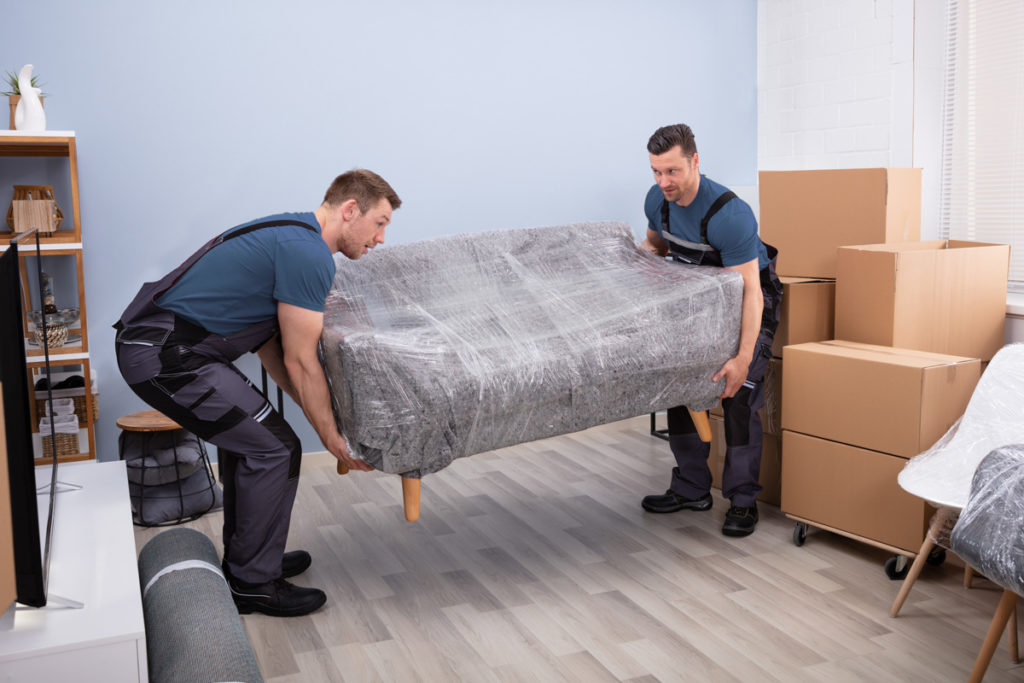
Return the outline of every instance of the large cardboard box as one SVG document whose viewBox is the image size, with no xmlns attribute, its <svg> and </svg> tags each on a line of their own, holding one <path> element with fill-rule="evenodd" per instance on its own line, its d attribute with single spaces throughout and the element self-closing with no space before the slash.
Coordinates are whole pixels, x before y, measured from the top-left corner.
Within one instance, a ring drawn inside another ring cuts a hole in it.
<svg viewBox="0 0 1024 683">
<path fill-rule="evenodd" d="M 759 482 L 763 488 L 757 499 L 768 504 L 779 506 L 781 498 L 781 435 L 764 434 Z M 712 486 L 721 490 L 721 481 L 724 465 L 726 448 L 724 430 L 724 423 L 721 418 L 712 416 L 710 420 L 713 435 L 709 460 L 709 465 L 712 475 Z"/>
<path fill-rule="evenodd" d="M 989 360 L 1004 344 L 1009 245 L 950 240 L 853 246 L 839 249 L 835 333 L 838 339 L 969 356 Z"/>
<path fill-rule="evenodd" d="M 776 270 L 780 275 L 827 278 L 836 278 L 836 251 L 839 246 L 920 240 L 921 192 L 921 170 L 912 168 L 856 169 L 788 171 L 763 171 L 759 173 L 760 231 L 762 240 L 780 249 Z"/>
<path fill-rule="evenodd" d="M 781 435 L 781 419 L 782 359 L 773 358 L 769 360 L 764 379 L 764 405 L 758 412 L 762 421 L 762 428 L 765 434 Z M 722 406 L 720 401 L 716 406 L 709 411 L 711 417 L 716 417 L 720 420 L 725 419 Z"/>
<path fill-rule="evenodd" d="M 785 457 L 782 462 L 781 508 L 783 512 L 829 528 L 916 553 L 922 543 L 934 509 L 922 500 L 904 491 L 897 483 L 897 476 L 906 463 L 904 458 L 784 430 L 782 440 Z"/>
<path fill-rule="evenodd" d="M 916 455 L 933 445 L 962 414 L 980 377 L 979 359 L 840 341 L 830 341 L 788 346 L 783 366 L 782 429 L 798 432 L 908 458 Z"/>
<path fill-rule="evenodd" d="M 779 327 L 775 335 L 772 351 L 774 357 L 782 358 L 784 345 L 827 340 L 835 338 L 834 329 L 836 284 L 834 280 L 782 276 L 783 294 Z"/>
</svg>

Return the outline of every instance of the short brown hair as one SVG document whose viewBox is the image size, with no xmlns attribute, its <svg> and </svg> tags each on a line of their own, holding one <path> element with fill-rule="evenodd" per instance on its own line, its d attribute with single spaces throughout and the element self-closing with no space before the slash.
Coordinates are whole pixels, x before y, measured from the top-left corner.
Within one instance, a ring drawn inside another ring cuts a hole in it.
<svg viewBox="0 0 1024 683">
<path fill-rule="evenodd" d="M 684 156 L 691 157 L 697 153 L 694 134 L 689 126 L 685 124 L 674 124 L 659 128 L 650 138 L 647 147 L 650 154 L 659 155 L 666 153 L 676 146 L 680 146 Z"/>
<path fill-rule="evenodd" d="M 336 177 L 326 191 L 323 202 L 331 206 L 338 206 L 349 199 L 355 199 L 361 212 L 367 212 L 382 199 L 386 199 L 394 211 L 401 206 L 401 201 L 394 189 L 380 175 L 365 169 L 353 169 Z"/>
</svg>

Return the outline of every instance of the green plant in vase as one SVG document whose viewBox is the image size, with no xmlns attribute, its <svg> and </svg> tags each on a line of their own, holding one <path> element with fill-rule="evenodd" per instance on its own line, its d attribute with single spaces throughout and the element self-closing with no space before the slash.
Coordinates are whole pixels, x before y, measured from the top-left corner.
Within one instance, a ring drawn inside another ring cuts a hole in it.
<svg viewBox="0 0 1024 683">
<path fill-rule="evenodd" d="M 0 94 L 8 96 L 20 96 L 21 94 L 19 83 L 18 74 L 7 70 L 5 77 L 5 84 L 7 89 Z M 41 86 L 38 75 L 32 75 L 30 81 L 32 87 L 40 88 Z M 43 97 L 47 96 L 47 93 L 41 92 L 39 96 Z"/>
</svg>

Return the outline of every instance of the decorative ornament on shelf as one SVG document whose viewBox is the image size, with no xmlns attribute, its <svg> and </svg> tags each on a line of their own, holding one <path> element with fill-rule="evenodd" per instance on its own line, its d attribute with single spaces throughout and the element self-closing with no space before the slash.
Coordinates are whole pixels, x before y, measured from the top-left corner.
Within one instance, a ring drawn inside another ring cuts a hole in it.
<svg viewBox="0 0 1024 683">
<path fill-rule="evenodd" d="M 44 314 L 52 314 L 57 313 L 57 307 L 55 307 L 52 283 L 52 277 L 45 272 L 41 272 L 40 277 L 42 284 L 42 290 L 41 295 L 43 304 L 42 309 Z"/>
<path fill-rule="evenodd" d="M 26 63 L 19 72 L 16 78 L 10 73 L 6 76 L 10 89 L 4 93 L 9 97 L 11 109 L 10 127 L 15 130 L 31 132 L 40 132 L 46 130 L 46 120 L 42 102 L 42 90 L 37 85 L 37 78 L 32 75 L 33 65 Z"/>
<path fill-rule="evenodd" d="M 78 308 L 60 309 L 52 305 L 52 293 L 49 297 L 50 306 L 44 305 L 44 310 L 35 310 L 29 311 L 29 318 L 34 327 L 34 345 L 42 348 L 45 338 L 47 347 L 54 348 L 63 346 L 68 340 L 68 326 L 79 320 L 80 312 Z M 46 330 L 45 337 L 43 333 L 43 327 L 44 319 Z M 44 303 L 48 300 L 44 291 Z"/>
</svg>

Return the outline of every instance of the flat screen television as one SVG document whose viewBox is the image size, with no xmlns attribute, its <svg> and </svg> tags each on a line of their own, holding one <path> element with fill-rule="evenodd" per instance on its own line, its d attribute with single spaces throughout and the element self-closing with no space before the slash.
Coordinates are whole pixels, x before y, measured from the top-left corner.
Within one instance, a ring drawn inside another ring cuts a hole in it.
<svg viewBox="0 0 1024 683">
<path fill-rule="evenodd" d="M 17 602 L 40 608 L 46 604 L 46 564 L 40 542 L 35 473 L 35 465 L 30 418 L 28 369 L 26 363 L 20 271 L 17 245 L 12 242 L 0 256 L 0 372 L 0 381 L 3 387 L 3 406 L 6 429 L 6 439 L 13 533 Z"/>
</svg>

